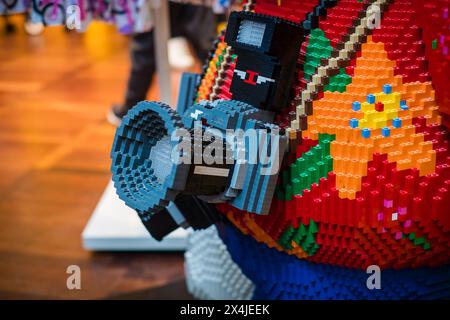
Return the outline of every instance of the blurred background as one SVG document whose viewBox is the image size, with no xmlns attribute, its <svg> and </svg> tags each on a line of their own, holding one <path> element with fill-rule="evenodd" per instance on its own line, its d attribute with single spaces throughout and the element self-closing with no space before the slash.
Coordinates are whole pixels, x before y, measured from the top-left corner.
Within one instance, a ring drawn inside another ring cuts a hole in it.
<svg viewBox="0 0 450 320">
<path fill-rule="evenodd" d="M 115 131 L 110 117 L 113 105 L 123 107 L 132 64 L 130 58 L 130 48 L 134 40 L 132 35 L 120 34 L 116 25 L 92 21 L 83 32 L 70 31 L 64 26 L 45 27 L 31 24 L 24 14 L 0 17 L 0 278 L 0 299 L 96 298 L 132 298 L 145 299 L 190 298 L 185 285 L 182 250 L 167 252 L 150 252 L 144 248 L 137 252 L 131 248 L 125 252 L 111 252 L 106 245 L 99 253 L 83 246 L 82 233 L 110 180 L 110 163 L 109 154 Z M 174 44 L 169 53 L 172 57 L 170 76 L 172 105 L 176 103 L 179 79 L 182 71 L 201 72 L 202 63 L 190 42 Z M 66 283 L 69 274 L 65 272 L 70 265 L 79 266 L 81 271 L 81 290 L 68 290 Z M 159 100 L 158 76 L 149 71 L 148 78 L 154 78 L 146 95 L 148 100 Z M 173 62 L 178 53 L 183 61 Z M 211 25 L 211 30 L 217 33 L 217 25 Z M 219 17 L 217 23 L 224 20 Z"/>
</svg>

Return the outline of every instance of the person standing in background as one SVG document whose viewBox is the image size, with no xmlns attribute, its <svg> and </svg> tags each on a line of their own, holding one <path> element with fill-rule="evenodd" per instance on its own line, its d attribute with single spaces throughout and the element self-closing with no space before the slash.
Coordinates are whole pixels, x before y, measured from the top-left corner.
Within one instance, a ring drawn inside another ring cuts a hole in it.
<svg viewBox="0 0 450 320">
<path fill-rule="evenodd" d="M 129 110 L 139 102 L 145 100 L 148 91 L 151 85 L 153 76 L 156 71 L 156 66 L 154 38 L 154 30 L 147 31 L 149 32 L 136 33 L 132 35 L 130 52 L 131 64 L 124 101 L 120 104 L 113 105 L 107 116 L 109 122 L 117 126 Z M 169 1 L 170 23 L 171 37 L 185 37 L 190 44 L 197 58 L 203 61 L 207 58 L 212 42 L 216 35 L 217 26 L 220 21 L 221 17 L 215 14 L 210 7 L 188 4 L 177 3 Z"/>
</svg>

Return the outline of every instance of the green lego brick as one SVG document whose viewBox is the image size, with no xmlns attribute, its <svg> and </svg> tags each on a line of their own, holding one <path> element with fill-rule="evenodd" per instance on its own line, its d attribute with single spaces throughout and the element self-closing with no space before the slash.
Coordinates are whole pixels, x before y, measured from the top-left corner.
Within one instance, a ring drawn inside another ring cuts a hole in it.
<svg viewBox="0 0 450 320">
<path fill-rule="evenodd" d="M 430 250 L 431 248 L 431 244 L 428 242 L 427 242 L 425 237 L 424 236 L 420 237 L 416 237 L 415 232 L 411 232 L 413 233 L 405 234 L 401 237 L 404 238 L 408 238 L 414 245 L 419 246 L 423 246 L 421 247 L 425 250 Z"/>
<path fill-rule="evenodd" d="M 340 69 L 340 73 L 337 75 L 330 77 L 329 82 L 330 83 L 324 86 L 324 91 L 336 92 L 337 91 L 341 93 L 345 92 L 346 88 L 347 85 L 351 83 L 352 79 L 349 75 L 347 75 L 344 69 Z"/>
<path fill-rule="evenodd" d="M 303 190 L 302 185 L 300 179 L 296 178 L 295 177 L 292 181 L 293 188 L 292 191 L 293 189 L 293 194 L 300 194 L 302 191 Z"/>
<path fill-rule="evenodd" d="M 318 231 L 318 226 L 313 219 L 310 219 L 310 223 L 308 229 L 309 232 L 312 233 L 317 233 Z"/>
<path fill-rule="evenodd" d="M 413 242 L 414 242 L 415 245 L 421 245 L 425 243 L 425 238 L 423 237 L 419 237 L 421 238 L 415 238 Z"/>
<path fill-rule="evenodd" d="M 292 242 L 294 242 L 298 245 L 310 256 L 316 252 L 320 246 L 316 243 L 315 236 L 319 229 L 318 230 L 319 226 L 312 218 L 307 226 L 303 225 L 305 224 L 300 223 L 298 228 L 296 229 L 291 225 L 286 228 L 281 235 L 278 241 L 280 245 L 287 249 L 292 249 Z"/>
<path fill-rule="evenodd" d="M 278 243 L 285 248 L 289 249 L 292 248 L 291 244 L 291 240 L 293 235 L 295 232 L 295 228 L 291 227 L 293 226 L 288 226 L 281 235 L 279 239 L 278 238 Z"/>
<path fill-rule="evenodd" d="M 326 59 L 330 57 L 333 51 L 330 41 L 325 35 L 325 33 L 319 28 L 318 28 L 311 31 L 306 49 L 304 68 L 304 76 L 305 80 L 310 81 L 312 76 L 315 72 L 317 67 L 320 65 L 321 59 Z M 344 69 L 340 69 L 339 74 L 329 78 L 329 84 L 324 86 L 324 91 L 329 91 L 333 92 L 337 91 L 341 93 L 345 92 L 347 85 L 351 83 L 351 77 L 346 73 Z"/>
<path fill-rule="evenodd" d="M 333 160 L 330 154 L 330 143 L 335 139 L 335 135 L 320 134 L 318 144 L 305 153 L 299 158 L 286 170 L 281 173 L 281 185 L 278 186 L 276 194 L 278 199 L 291 200 L 293 195 L 301 195 L 305 189 L 309 189 L 312 184 L 319 182 L 320 178 L 327 177 L 328 173 L 333 170 Z"/>
</svg>

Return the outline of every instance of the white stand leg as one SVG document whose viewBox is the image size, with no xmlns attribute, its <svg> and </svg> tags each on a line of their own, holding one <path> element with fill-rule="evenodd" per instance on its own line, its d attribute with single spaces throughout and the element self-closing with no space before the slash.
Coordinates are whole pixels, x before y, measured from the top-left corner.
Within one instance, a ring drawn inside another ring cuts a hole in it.
<svg viewBox="0 0 450 320">
<path fill-rule="evenodd" d="M 187 245 L 187 235 L 189 231 L 179 228 L 167 236 L 163 241 L 159 242 L 152 238 L 141 222 L 136 212 L 132 209 L 126 206 L 124 202 L 120 200 L 116 193 L 112 182 L 110 182 L 104 192 L 82 234 L 83 245 L 85 249 L 97 251 L 183 251 Z"/>
<path fill-rule="evenodd" d="M 168 49 L 167 44 L 170 37 L 170 30 L 168 0 L 153 0 L 151 6 L 152 20 L 154 21 L 155 43 L 155 47 L 157 71 L 159 81 L 160 95 L 160 101 L 171 105 L 172 100 L 170 67 L 168 57 Z"/>
</svg>

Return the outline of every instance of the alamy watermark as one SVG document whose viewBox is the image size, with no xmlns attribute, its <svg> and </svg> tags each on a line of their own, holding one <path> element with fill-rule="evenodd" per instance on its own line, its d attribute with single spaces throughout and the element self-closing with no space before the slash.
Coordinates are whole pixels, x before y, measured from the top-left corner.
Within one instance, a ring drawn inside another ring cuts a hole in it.
<svg viewBox="0 0 450 320">
<path fill-rule="evenodd" d="M 366 273 L 371 275 L 366 279 L 366 285 L 369 290 L 373 290 L 375 289 L 380 290 L 381 288 L 381 270 L 379 266 L 377 265 L 371 265 L 367 267 L 366 272 Z"/>
<path fill-rule="evenodd" d="M 81 30 L 81 10 L 79 6 L 77 5 L 68 5 L 66 9 L 66 27 L 70 30 Z"/>
<path fill-rule="evenodd" d="M 375 4 L 373 4 L 368 7 L 367 11 L 367 15 L 368 13 L 367 27 L 372 30 L 381 28 L 381 10 L 379 6 Z"/>
<path fill-rule="evenodd" d="M 77 265 L 69 265 L 66 270 L 66 273 L 69 274 L 66 281 L 66 285 L 67 289 L 72 290 L 81 290 L 81 270 L 79 266 Z"/>
</svg>

